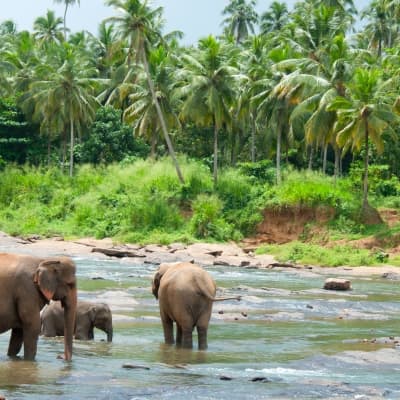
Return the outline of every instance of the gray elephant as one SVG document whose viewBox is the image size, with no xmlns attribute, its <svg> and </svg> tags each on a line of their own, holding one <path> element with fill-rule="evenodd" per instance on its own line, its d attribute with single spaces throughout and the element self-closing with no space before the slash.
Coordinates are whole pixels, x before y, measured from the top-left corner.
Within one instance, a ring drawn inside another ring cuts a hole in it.
<svg viewBox="0 0 400 400">
<path fill-rule="evenodd" d="M 65 322 L 64 327 L 64 360 L 71 360 L 72 352 L 73 330 L 75 323 L 77 297 L 76 278 L 76 267 L 73 261 L 67 257 L 59 257 L 43 258 L 26 255 L 0 253 L 0 334 L 10 329 L 12 330 L 7 355 L 15 358 L 24 344 L 24 360 L 34 360 L 37 352 L 37 343 L 41 328 L 40 311 L 51 299 L 60 300 L 64 308 L 63 317 Z"/>
<path fill-rule="evenodd" d="M 216 290 L 215 282 L 207 271 L 197 265 L 185 262 L 179 263 L 161 264 L 154 276 L 152 282 L 152 294 L 159 300 L 160 314 L 163 325 L 165 344 L 174 344 L 173 327 L 173 322 L 176 322 L 176 344 L 185 348 L 193 348 L 192 333 L 195 326 L 197 328 L 198 338 L 198 346 L 199 350 L 205 350 L 207 347 L 207 335 L 208 327 L 212 311 L 212 305 L 214 301 L 228 300 L 233 298 L 215 298 Z M 233 299 L 240 299 L 236 297 Z"/>
<path fill-rule="evenodd" d="M 82 340 L 94 340 L 94 328 L 97 328 L 103 331 L 107 334 L 107 341 L 111 343 L 113 336 L 113 331 L 112 314 L 108 305 L 104 303 L 95 303 L 78 300 L 77 306 L 75 328 L 75 339 Z M 64 322 L 62 316 L 63 312 L 61 302 L 52 302 L 41 312 L 41 324 L 42 322 L 41 333 L 47 337 L 62 336 L 64 331 Z"/>
</svg>

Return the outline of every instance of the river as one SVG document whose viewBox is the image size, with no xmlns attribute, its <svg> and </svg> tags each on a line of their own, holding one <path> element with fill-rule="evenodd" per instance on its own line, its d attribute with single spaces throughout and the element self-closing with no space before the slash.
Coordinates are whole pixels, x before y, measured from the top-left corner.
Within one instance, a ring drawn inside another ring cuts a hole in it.
<svg viewBox="0 0 400 400">
<path fill-rule="evenodd" d="M 36 362 L 10 361 L 6 356 L 9 333 L 0 335 L 0 393 L 10 400 L 35 399 L 46 400 L 55 399 L 123 399 L 241 399 L 400 399 L 400 345 L 396 343 L 400 328 L 400 299 L 399 282 L 380 278 L 352 277 L 353 290 L 349 292 L 335 292 L 321 290 L 325 277 L 309 272 L 263 270 L 229 267 L 207 267 L 215 280 L 221 295 L 242 295 L 242 301 L 231 300 L 214 304 L 208 335 L 209 347 L 207 351 L 197 352 L 196 334 L 194 338 L 195 349 L 191 351 L 165 346 L 158 311 L 158 304 L 150 292 L 150 281 L 157 266 L 149 264 L 133 264 L 126 260 L 97 260 L 85 258 L 75 258 L 78 268 L 79 298 L 87 300 L 108 302 L 113 312 L 114 322 L 114 338 L 112 343 L 107 343 L 105 333 L 96 330 L 94 342 L 75 341 L 73 362 L 66 363 L 56 358 L 63 350 L 63 341 L 59 338 L 40 338 Z"/>
</svg>

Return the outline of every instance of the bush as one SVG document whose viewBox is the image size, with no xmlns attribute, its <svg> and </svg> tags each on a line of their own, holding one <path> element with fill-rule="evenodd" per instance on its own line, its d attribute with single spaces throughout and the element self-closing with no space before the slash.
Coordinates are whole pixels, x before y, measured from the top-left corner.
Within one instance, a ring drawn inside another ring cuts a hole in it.
<svg viewBox="0 0 400 400">
<path fill-rule="evenodd" d="M 380 253 L 372 253 L 368 250 L 354 248 L 350 246 L 336 246 L 329 248 L 316 245 L 297 242 L 292 242 L 282 245 L 275 245 L 265 246 L 256 251 L 260 254 L 265 253 L 274 254 L 279 261 L 324 266 L 343 266 L 378 265 L 385 261 Z"/>
<path fill-rule="evenodd" d="M 220 216 L 222 211 L 223 205 L 220 199 L 214 195 L 199 195 L 193 203 L 193 215 L 190 224 L 190 228 L 191 232 L 195 237 L 203 239 L 206 238 L 213 238 L 219 240 L 226 240 L 233 237 L 233 227 L 229 224 Z"/>
</svg>

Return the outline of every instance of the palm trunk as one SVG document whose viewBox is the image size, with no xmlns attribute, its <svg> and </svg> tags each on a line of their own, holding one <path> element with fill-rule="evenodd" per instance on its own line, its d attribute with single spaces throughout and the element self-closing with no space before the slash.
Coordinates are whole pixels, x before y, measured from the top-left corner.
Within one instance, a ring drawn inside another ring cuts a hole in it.
<svg viewBox="0 0 400 400">
<path fill-rule="evenodd" d="M 64 12 L 64 40 L 67 41 L 67 32 L 66 21 L 66 17 L 68 9 L 68 2 L 66 2 L 66 4 Z"/>
<path fill-rule="evenodd" d="M 213 168 L 213 172 L 214 186 L 218 185 L 217 184 L 218 176 L 218 128 L 214 118 L 214 153 Z"/>
<path fill-rule="evenodd" d="M 328 143 L 325 143 L 323 149 L 323 160 L 322 171 L 324 175 L 326 172 L 327 159 L 327 155 Z"/>
<path fill-rule="evenodd" d="M 255 160 L 255 143 L 256 127 L 256 123 L 253 114 L 251 114 L 251 122 L 252 126 L 251 135 L 251 160 L 254 164 Z"/>
<path fill-rule="evenodd" d="M 156 110 L 168 149 L 170 155 L 172 159 L 180 182 L 184 185 L 184 179 L 178 163 L 172 143 L 169 136 L 164 117 L 157 98 L 155 91 L 154 86 L 150 73 L 146 55 L 143 48 L 143 63 L 148 83 L 149 87 L 156 109 Z"/>
<path fill-rule="evenodd" d="M 313 160 L 314 152 L 314 148 L 311 144 L 310 149 L 309 159 L 308 166 L 308 170 L 311 171 L 312 169 Z"/>
<path fill-rule="evenodd" d="M 278 128 L 277 142 L 276 161 L 276 170 L 277 168 L 276 174 L 277 184 L 279 185 L 281 182 L 281 171 L 280 167 L 281 155 L 281 129 L 279 126 Z"/>
<path fill-rule="evenodd" d="M 364 167 L 363 188 L 363 202 L 362 206 L 363 210 L 366 210 L 368 206 L 368 177 L 369 155 L 369 134 L 368 123 L 369 122 L 365 121 L 365 152 Z"/>
<path fill-rule="evenodd" d="M 70 163 L 69 174 L 71 178 L 73 175 L 73 165 L 74 147 L 74 128 L 72 114 L 70 117 Z"/>
</svg>

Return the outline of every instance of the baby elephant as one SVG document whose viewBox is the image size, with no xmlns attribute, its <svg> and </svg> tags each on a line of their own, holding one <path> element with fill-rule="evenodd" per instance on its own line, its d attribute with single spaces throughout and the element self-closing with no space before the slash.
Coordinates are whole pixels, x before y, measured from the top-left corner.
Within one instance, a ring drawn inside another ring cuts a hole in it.
<svg viewBox="0 0 400 400">
<path fill-rule="evenodd" d="M 197 328 L 198 338 L 198 346 L 199 350 L 205 350 L 207 347 L 207 332 L 212 310 L 212 305 L 214 301 L 226 300 L 233 298 L 215 298 L 216 290 L 216 285 L 210 274 L 201 267 L 197 265 L 185 262 L 179 263 L 161 264 L 154 276 L 152 283 L 152 294 L 159 300 L 160 314 L 164 332 L 165 344 L 174 344 L 173 327 L 173 322 L 176 322 L 176 344 L 185 348 L 192 348 L 192 333 L 195 326 Z M 236 297 L 234 299 L 240 299 Z"/>
<path fill-rule="evenodd" d="M 82 340 L 94 340 L 94 327 L 100 329 L 106 333 L 108 342 L 112 342 L 113 333 L 112 314 L 108 305 L 104 303 L 94 303 L 78 300 L 74 333 L 75 339 Z M 64 331 L 64 325 L 63 310 L 60 302 L 54 301 L 49 304 L 41 313 L 41 333 L 46 337 L 62 336 Z"/>
</svg>

